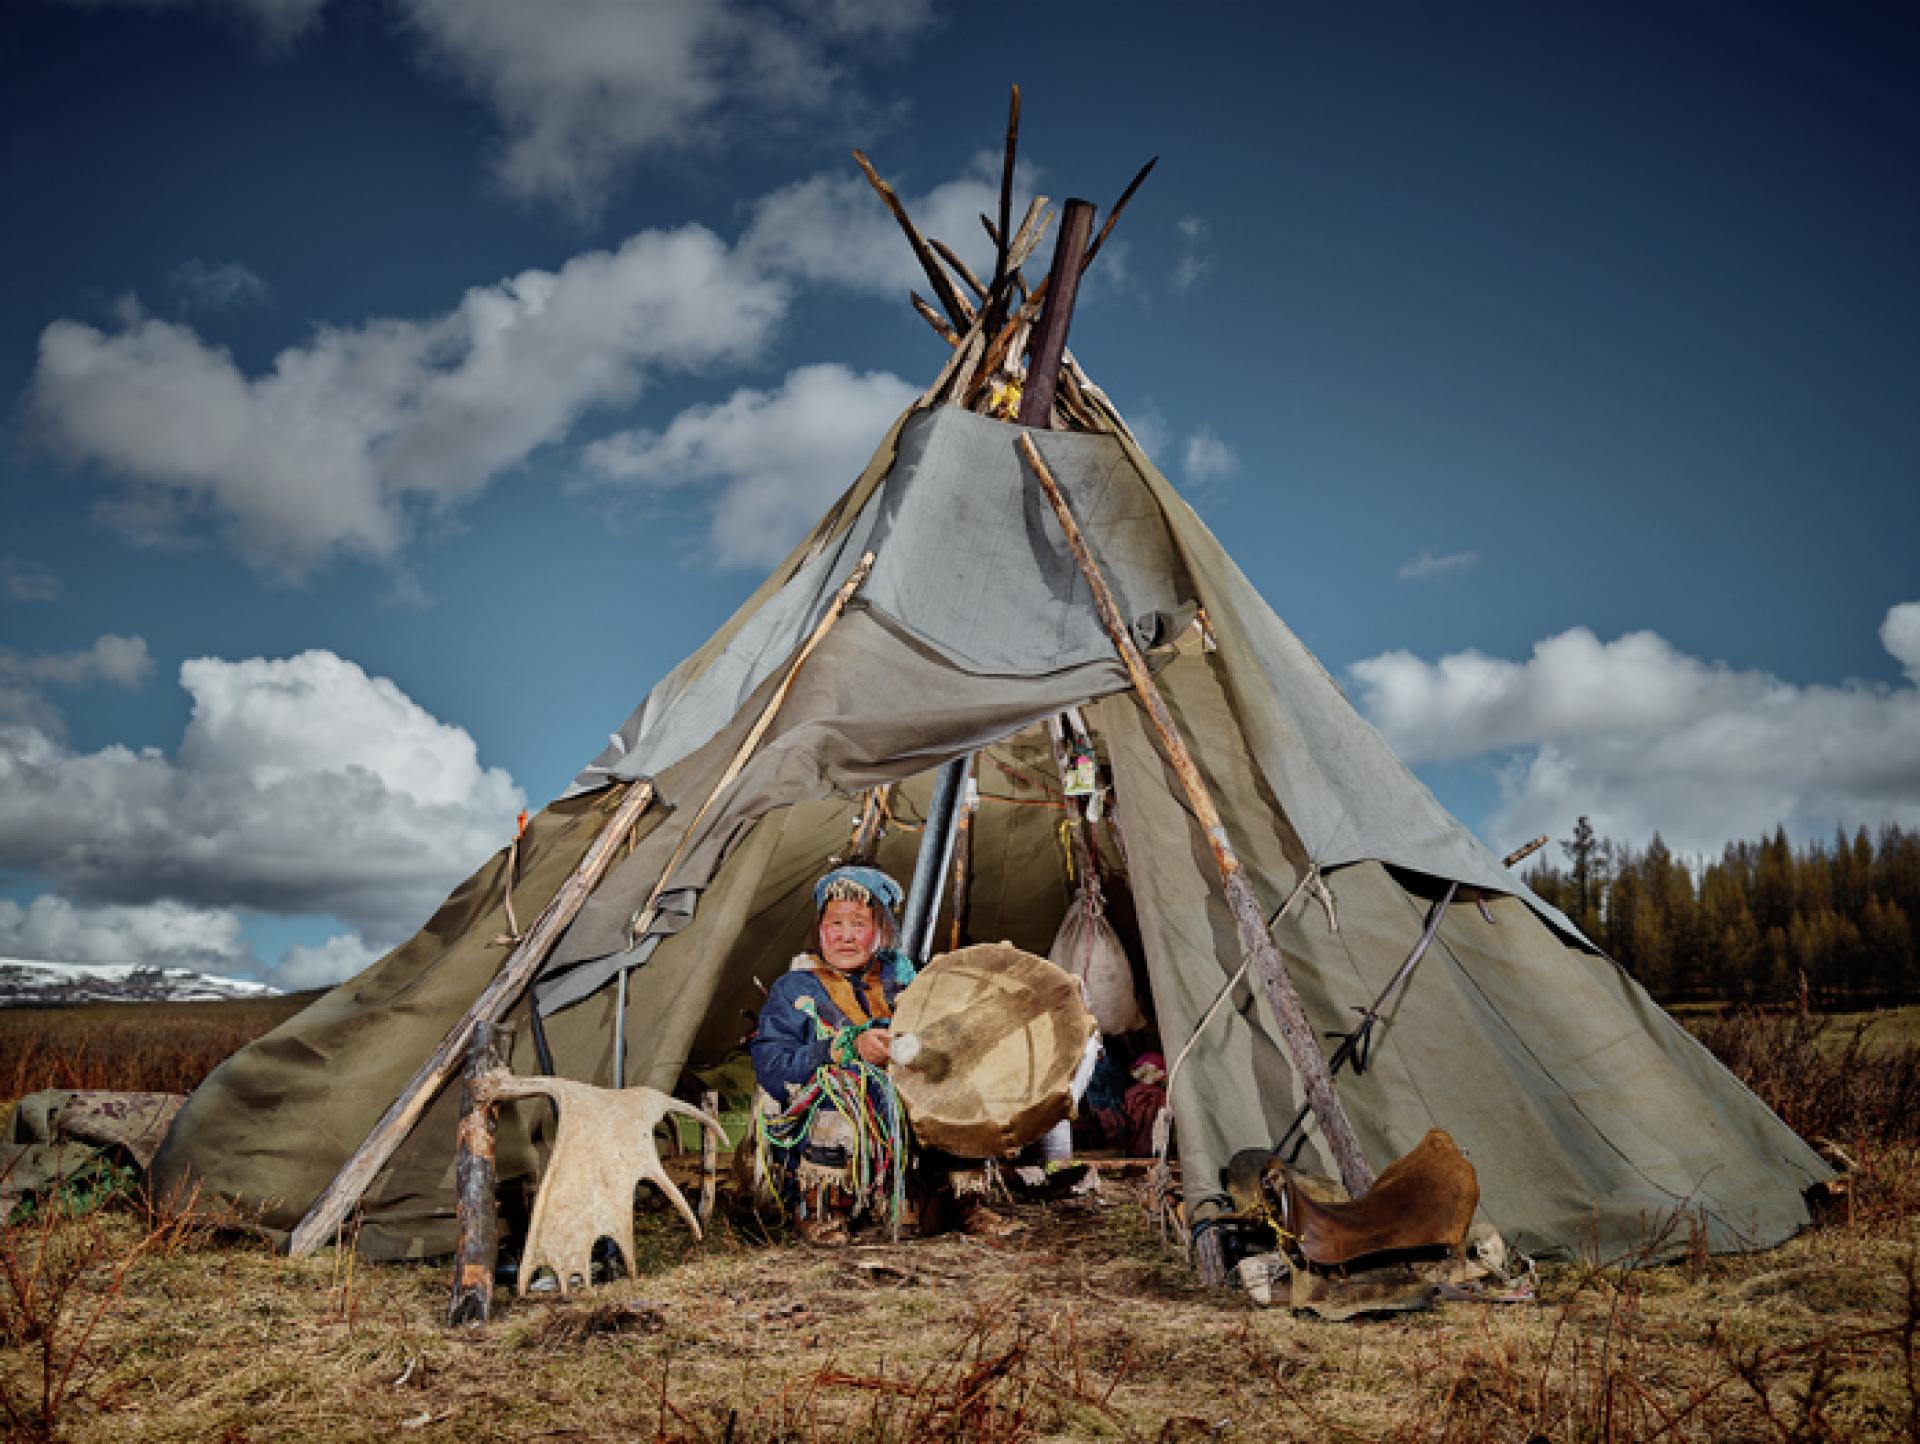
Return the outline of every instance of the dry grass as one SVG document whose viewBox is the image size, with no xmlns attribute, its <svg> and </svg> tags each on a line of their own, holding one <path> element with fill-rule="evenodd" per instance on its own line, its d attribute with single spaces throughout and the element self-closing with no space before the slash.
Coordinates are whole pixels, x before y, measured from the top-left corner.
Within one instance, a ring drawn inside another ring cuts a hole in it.
<svg viewBox="0 0 1920 1444">
<path fill-rule="evenodd" d="M 111 1004 L 0 1009 L 0 1107 L 44 1088 L 190 1092 L 211 1070 L 240 1047 L 267 1032 L 314 1000 L 310 995 L 187 1004 Z"/>
<path fill-rule="evenodd" d="M 643 1214 L 639 1277 L 564 1300 L 502 1301 L 486 1329 L 443 1327 L 450 1277 L 444 1266 L 359 1266 L 332 1254 L 297 1262 L 207 1231 L 154 1220 L 131 1207 L 91 1221 L 44 1213 L 38 1226 L 0 1233 L 0 1280 L 65 1270 L 62 1296 L 37 1295 L 38 1320 L 0 1337 L 0 1383 L 23 1435 L 41 1428 L 49 1359 L 66 1372 L 51 1428 L 67 1439 L 632 1439 L 742 1441 L 969 1439 L 1520 1441 L 1901 1439 L 1920 1437 L 1919 1153 L 1911 1132 L 1877 1111 L 1901 1097 L 1883 1081 L 1857 1088 L 1835 1134 L 1859 1159 L 1852 1205 L 1777 1251 L 1635 1271 L 1544 1267 L 1533 1305 L 1446 1305 L 1428 1314 L 1348 1325 L 1320 1324 L 1200 1288 L 1158 1248 L 1136 1196 L 1124 1191 L 1013 1210 L 1027 1227 L 1006 1241 L 956 1237 L 819 1252 L 721 1222 L 701 1245 L 663 1210 Z M 1787 1033 L 1750 1039 L 1763 1094 L 1807 1065 Z"/>
<path fill-rule="evenodd" d="M 102 1222 L 126 1267 L 104 1257 L 68 1301 L 76 1321 L 101 1314 L 57 1423 L 71 1439 L 294 1438 L 800 1440 L 1040 1439 L 1667 1440 L 1905 1439 L 1918 1424 L 1914 1344 L 1919 1317 L 1913 1224 L 1833 1224 L 1764 1255 L 1635 1272 L 1547 1268 L 1538 1305 L 1499 1308 L 1462 1305 L 1388 1322 L 1326 1326 L 1201 1289 L 1159 1252 L 1130 1196 L 1018 1208 L 1027 1228 L 1009 1240 L 940 1239 L 829 1252 L 751 1243 L 725 1226 L 699 1246 L 663 1213 L 646 1215 L 641 1276 L 562 1301 L 504 1301 L 487 1329 L 442 1328 L 449 1275 L 436 1265 L 349 1269 L 333 1256 L 293 1262 L 254 1246 L 202 1236 L 168 1255 L 142 1248 L 150 1226 L 130 1213 Z M 0 1351 L 0 1373 L 15 1397 L 33 1399 L 40 1383 L 32 1349 Z"/>
</svg>

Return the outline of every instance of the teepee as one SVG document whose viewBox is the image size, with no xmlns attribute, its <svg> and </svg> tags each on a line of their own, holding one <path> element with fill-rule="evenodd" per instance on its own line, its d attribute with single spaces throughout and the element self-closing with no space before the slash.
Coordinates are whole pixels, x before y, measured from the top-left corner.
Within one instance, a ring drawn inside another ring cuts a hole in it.
<svg viewBox="0 0 1920 1444">
<path fill-rule="evenodd" d="M 1806 1223 L 1803 1190 L 1829 1174 L 1819 1158 L 1554 909 L 1537 898 L 1398 761 L 1154 465 L 1063 343 L 1073 289 L 1135 187 L 1129 187 L 1090 249 L 1085 224 L 1064 224 L 1051 276 L 1029 289 L 1021 270 L 1048 226 L 1043 201 L 1010 226 L 1011 127 L 992 280 L 984 283 L 918 229 L 861 157 L 925 267 L 938 304 L 914 301 L 952 348 L 946 367 L 816 528 L 714 636 L 657 684 L 570 788 L 454 893 L 418 935 L 219 1068 L 184 1107 L 153 1169 L 162 1186 L 189 1181 L 250 1206 L 298 1251 L 329 1240 L 346 1208 L 359 1208 L 358 1246 L 371 1257 L 424 1257 L 453 1247 L 457 1062 L 476 1016 L 509 1025 L 515 1070 L 671 1090 L 739 1047 L 760 993 L 807 936 L 811 883 L 831 858 L 859 854 L 906 878 L 955 800 L 936 772 L 972 758 L 964 843 L 920 866 L 917 890 L 964 878 L 926 918 L 940 942 L 1005 939 L 1044 955 L 1089 869 L 1123 918 L 1144 970 L 1143 1002 L 1168 1058 L 1184 1055 L 1169 1096 L 1189 1222 L 1222 1209 L 1221 1170 L 1234 1151 L 1279 1140 L 1310 1099 L 1316 1070 L 1249 957 L 1244 921 L 1253 906 L 1316 1043 L 1385 997 L 1364 1070 L 1338 1074 L 1336 1112 L 1375 1169 L 1445 1127 L 1477 1168 L 1483 1219 L 1527 1253 L 1624 1254 L 1688 1209 L 1719 1251 L 1772 1246 Z M 519 1104 L 502 1111 L 498 1155 L 503 1180 L 537 1168 L 542 1114 Z M 1066 796 L 1057 764 L 1063 735 L 1097 756 L 1093 795 Z M 1331 1173 L 1342 1160 L 1316 1107 L 1302 1161 Z M 1115 614 L 1152 683 L 1122 665 Z M 1432 939 L 1410 974 L 1390 988 L 1424 930 Z M 1240 896 L 1222 882 L 1222 848 L 1238 863 Z"/>
</svg>

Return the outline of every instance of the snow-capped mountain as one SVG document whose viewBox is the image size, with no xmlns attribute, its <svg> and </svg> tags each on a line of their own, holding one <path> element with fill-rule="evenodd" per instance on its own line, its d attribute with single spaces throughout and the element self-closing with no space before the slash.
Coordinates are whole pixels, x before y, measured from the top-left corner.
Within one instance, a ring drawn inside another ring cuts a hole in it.
<svg viewBox="0 0 1920 1444">
<path fill-rule="evenodd" d="M 87 964 L 0 958 L 0 1007 L 105 1002 L 182 1002 L 277 996 L 281 990 L 263 983 L 202 974 L 183 968 L 164 968 L 135 964 Z"/>
</svg>

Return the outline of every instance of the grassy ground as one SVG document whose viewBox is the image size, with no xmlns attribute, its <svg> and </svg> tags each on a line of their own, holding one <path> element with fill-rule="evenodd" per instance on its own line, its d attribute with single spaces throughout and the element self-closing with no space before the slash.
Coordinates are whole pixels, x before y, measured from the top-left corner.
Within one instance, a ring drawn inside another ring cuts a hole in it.
<svg viewBox="0 0 1920 1444">
<path fill-rule="evenodd" d="M 1920 1313 L 1914 1274 L 1912 1151 L 1881 1159 L 1872 1216 L 1839 1221 L 1765 1254 L 1620 1274 L 1564 1265 L 1541 1271 L 1535 1304 L 1452 1305 L 1397 1321 L 1323 1325 L 1198 1288 L 1149 1233 L 1136 1199 L 1117 1195 L 1015 1210 L 1027 1227 L 1004 1241 L 958 1237 L 829 1251 L 751 1242 L 725 1225 L 700 1246 L 662 1214 L 647 1214 L 640 1276 L 563 1300 L 505 1302 L 486 1329 L 442 1328 L 449 1271 L 431 1266 L 356 1267 L 331 1253 L 299 1263 L 211 1235 L 164 1236 L 115 1280 L 114 1267 L 145 1235 L 134 1213 L 54 1227 L 46 1246 L 99 1244 L 44 1355 L 35 1339 L 14 1339 L 0 1365 L 24 1434 L 36 1415 L 45 1365 L 69 1359 L 93 1310 L 101 1313 L 55 1415 L 60 1435 L 76 1439 L 1039 1439 L 1672 1440 L 1909 1438 L 1920 1420 L 1913 1349 Z"/>
<path fill-rule="evenodd" d="M 702 1245 L 661 1209 L 642 1214 L 640 1276 L 561 1300 L 503 1300 L 490 1327 L 450 1331 L 442 1325 L 450 1280 L 445 1266 L 367 1266 L 331 1252 L 297 1262 L 192 1219 L 155 1219 L 131 1205 L 74 1219 L 56 1212 L 0 1232 L 0 1401 L 12 1433 L 82 1439 L 1038 1440 L 1843 1440 L 1920 1438 L 1920 1138 L 1910 1099 L 1916 1053 L 1875 1055 L 1842 1074 L 1815 1018 L 1731 1018 L 1716 1041 L 1770 1103 L 1824 1119 L 1858 1164 L 1850 1195 L 1819 1227 L 1768 1253 L 1627 1272 L 1560 1264 L 1540 1269 L 1533 1303 L 1455 1304 L 1394 1320 L 1331 1326 L 1195 1286 L 1183 1265 L 1165 1253 L 1124 1181 L 1093 1197 L 1013 1209 L 1024 1228 L 1005 1240 L 958 1237 L 821 1252 L 722 1220 Z"/>
</svg>

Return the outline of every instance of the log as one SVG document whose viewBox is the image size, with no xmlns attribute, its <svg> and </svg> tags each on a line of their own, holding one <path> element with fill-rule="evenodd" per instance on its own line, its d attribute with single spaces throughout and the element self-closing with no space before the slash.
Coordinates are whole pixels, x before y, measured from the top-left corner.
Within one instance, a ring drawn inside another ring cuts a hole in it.
<svg viewBox="0 0 1920 1444">
<path fill-rule="evenodd" d="M 1266 927 L 1265 918 L 1243 866 L 1229 840 L 1211 795 L 1134 641 L 1130 629 L 1057 484 L 1029 435 L 1021 434 L 1017 446 L 1052 507 L 1076 561 L 1087 580 L 1101 616 L 1212 850 L 1243 953 L 1264 986 L 1285 1043 L 1351 1198 L 1362 1197 L 1374 1178 L 1338 1095 L 1296 991 Z"/>
<path fill-rule="evenodd" d="M 577 866 L 496 975 L 410 1079 L 362 1143 L 317 1198 L 289 1237 L 289 1256 L 308 1256 L 331 1238 L 416 1123 L 458 1068 L 475 1025 L 498 1023 L 535 978 L 557 942 L 611 866 L 629 829 L 636 823 L 655 795 L 651 781 L 628 783 L 626 793 Z"/>
<path fill-rule="evenodd" d="M 491 1024 L 474 1028 L 463 1081 L 455 1175 L 458 1231 L 452 1292 L 447 1321 L 450 1326 L 483 1324 L 489 1321 L 499 1241 L 495 1170 L 496 1105 L 476 1091 L 477 1080 L 503 1065 L 508 1032 Z"/>
<path fill-rule="evenodd" d="M 1048 280 L 1047 295 L 1033 339 L 1018 420 L 1022 426 L 1048 427 L 1080 277 L 1082 259 L 1092 225 L 1094 207 L 1084 200 L 1068 199 Z"/>
</svg>

